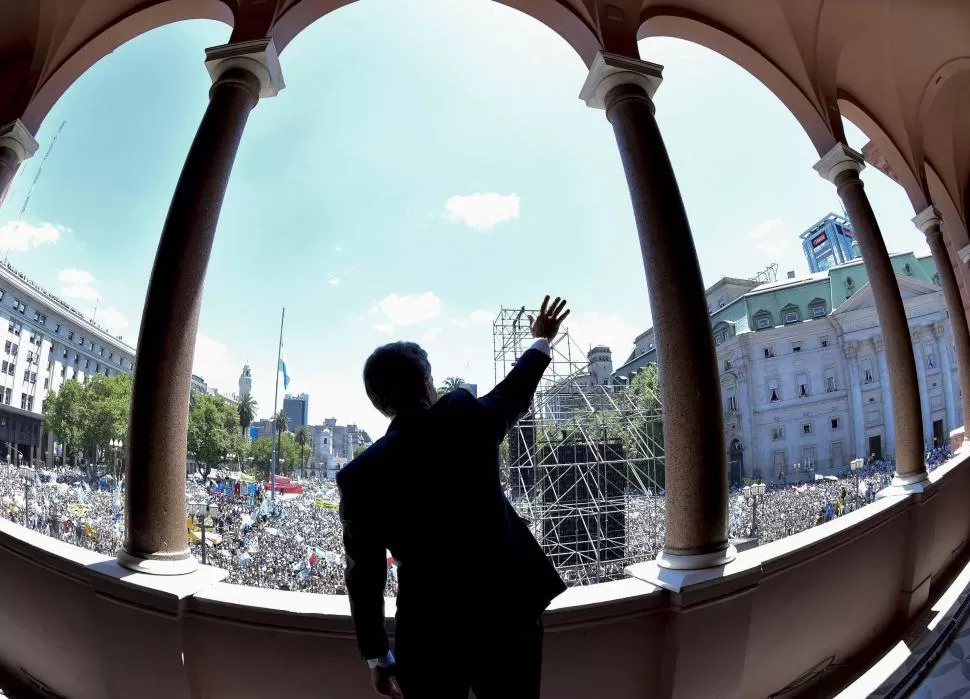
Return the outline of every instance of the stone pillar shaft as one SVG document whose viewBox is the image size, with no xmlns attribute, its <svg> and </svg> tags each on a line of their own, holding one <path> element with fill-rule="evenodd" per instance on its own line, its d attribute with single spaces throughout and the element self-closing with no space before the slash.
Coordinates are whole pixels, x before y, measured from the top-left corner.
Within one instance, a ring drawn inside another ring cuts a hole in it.
<svg viewBox="0 0 970 699">
<path fill-rule="evenodd" d="M 918 332 L 913 335 L 914 344 L 913 344 L 917 375 L 924 439 L 924 453 L 927 448 L 932 447 L 932 426 L 929 405 L 929 397 L 926 382 L 926 357 L 923 350 L 922 335 Z"/>
<path fill-rule="evenodd" d="M 888 366 L 884 344 L 881 338 L 877 338 L 875 344 L 880 376 L 880 385 L 883 396 L 882 402 L 885 433 L 885 443 L 884 453 L 890 456 L 895 456 L 895 434 L 892 405 L 886 392 L 890 385 Z"/>
<path fill-rule="evenodd" d="M 645 270 L 658 351 L 664 421 L 666 465 L 665 488 L 667 520 L 665 553 L 675 556 L 707 556 L 728 550 L 727 527 L 727 467 L 723 441 L 723 422 L 716 359 L 702 277 L 686 213 L 661 133 L 655 120 L 653 103 L 642 86 L 628 83 L 615 86 L 604 96 L 607 116 L 614 130 L 631 197 Z"/>
<path fill-rule="evenodd" d="M 22 161 L 32 156 L 39 146 L 33 136 L 20 120 L 16 120 L 0 127 L 0 201 L 14 177 Z"/>
<path fill-rule="evenodd" d="M 914 219 L 924 232 L 939 275 L 947 306 L 953 338 L 962 394 L 962 412 L 964 423 L 970 413 L 970 329 L 962 301 L 955 273 L 951 265 L 942 235 L 939 214 L 935 215 L 935 210 L 930 209 L 923 212 Z M 939 359 L 945 382 L 951 382 L 952 378 L 946 353 L 941 353 Z M 953 424 L 948 429 L 953 429 L 958 426 Z"/>
<path fill-rule="evenodd" d="M 952 381 L 952 372 L 947 345 L 945 327 L 942 323 L 934 325 L 938 363 L 941 374 L 941 379 L 944 395 L 946 413 L 945 426 L 947 433 L 958 426 Z M 959 374 L 962 378 L 963 371 Z"/>
<path fill-rule="evenodd" d="M 197 328 L 206 271 L 219 214 L 236 152 L 249 114 L 259 99 L 260 82 L 257 76 L 239 67 L 223 72 L 210 89 L 210 100 L 178 181 L 160 239 L 144 307 L 134 377 L 126 475 L 126 530 L 123 550 L 118 561 L 130 567 L 163 574 L 189 572 L 196 566 L 188 548 L 184 496 L 187 422 L 190 382 Z"/>
<path fill-rule="evenodd" d="M 856 343 L 846 344 L 845 351 L 850 382 L 849 387 L 849 395 L 852 420 L 852 428 L 854 452 L 854 458 L 868 458 L 867 447 L 865 441 L 865 420 L 863 412 L 861 386 L 857 356 L 857 347 Z"/>
<path fill-rule="evenodd" d="M 857 169 L 844 169 L 833 178 L 855 232 L 871 287 L 884 342 L 887 359 L 895 425 L 896 471 L 899 476 L 912 477 L 925 474 L 923 444 L 924 440 L 917 374 L 908 324 L 894 271 L 883 239 Z"/>
</svg>

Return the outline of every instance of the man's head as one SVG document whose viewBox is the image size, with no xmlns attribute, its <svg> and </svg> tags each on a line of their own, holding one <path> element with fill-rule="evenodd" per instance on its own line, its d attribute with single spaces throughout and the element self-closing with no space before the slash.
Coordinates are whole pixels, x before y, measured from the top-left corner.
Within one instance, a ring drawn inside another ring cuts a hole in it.
<svg viewBox="0 0 970 699">
<path fill-rule="evenodd" d="M 378 347 L 366 361 L 363 371 L 363 379 L 367 395 L 375 407 L 384 415 L 391 418 L 433 404 L 437 396 L 434 386 L 427 354 L 420 346 L 412 342 L 395 342 Z"/>
</svg>

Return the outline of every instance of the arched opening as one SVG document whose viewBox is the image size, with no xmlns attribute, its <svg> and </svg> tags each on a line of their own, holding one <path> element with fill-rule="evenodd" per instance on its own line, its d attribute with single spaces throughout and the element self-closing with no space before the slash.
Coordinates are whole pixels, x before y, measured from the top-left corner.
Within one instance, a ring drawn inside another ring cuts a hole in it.
<svg viewBox="0 0 970 699">
<path fill-rule="evenodd" d="M 744 478 L 744 451 L 743 446 L 740 440 L 736 438 L 731 441 L 728 452 L 729 476 L 729 482 L 732 487 L 737 488 L 742 485 Z"/>
</svg>

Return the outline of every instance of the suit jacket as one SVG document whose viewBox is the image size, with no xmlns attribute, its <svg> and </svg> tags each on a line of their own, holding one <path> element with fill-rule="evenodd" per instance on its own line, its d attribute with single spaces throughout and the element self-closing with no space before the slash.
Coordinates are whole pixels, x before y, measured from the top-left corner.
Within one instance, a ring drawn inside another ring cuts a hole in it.
<svg viewBox="0 0 970 699">
<path fill-rule="evenodd" d="M 549 357 L 537 349 L 526 351 L 503 381 L 480 400 L 461 388 L 444 395 L 433 406 L 393 420 L 386 434 L 337 473 L 347 563 L 346 582 L 359 648 L 365 658 L 381 657 L 389 648 L 384 622 L 384 592 L 388 567 L 386 549 L 398 563 L 397 620 L 414 619 L 421 624 L 462 617 L 462 608 L 474 599 L 476 614 L 495 619 L 536 620 L 551 600 L 566 587 L 527 527 L 505 497 L 499 477 L 499 445 L 508 431 L 528 410 Z"/>
</svg>

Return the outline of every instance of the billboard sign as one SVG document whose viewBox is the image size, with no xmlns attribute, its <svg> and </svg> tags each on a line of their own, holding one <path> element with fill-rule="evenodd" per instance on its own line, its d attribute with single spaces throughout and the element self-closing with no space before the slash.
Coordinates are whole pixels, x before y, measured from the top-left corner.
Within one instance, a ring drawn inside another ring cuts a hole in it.
<svg viewBox="0 0 970 699">
<path fill-rule="evenodd" d="M 812 247 L 816 248 L 823 244 L 823 243 L 827 241 L 827 233 L 823 231 L 811 239 L 811 243 Z"/>
</svg>

